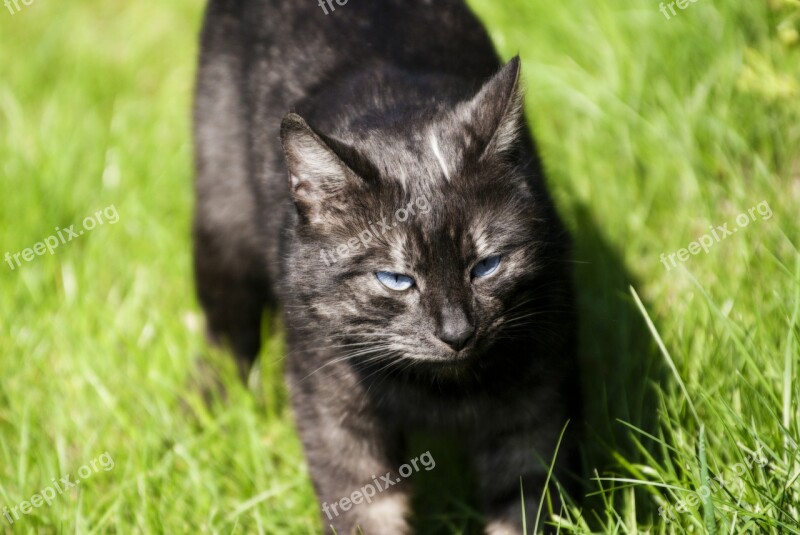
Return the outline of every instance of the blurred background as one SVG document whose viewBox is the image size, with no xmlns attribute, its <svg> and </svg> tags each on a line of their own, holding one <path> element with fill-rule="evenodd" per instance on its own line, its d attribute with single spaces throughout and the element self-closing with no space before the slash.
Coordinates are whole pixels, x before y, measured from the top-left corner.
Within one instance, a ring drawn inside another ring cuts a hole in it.
<svg viewBox="0 0 800 535">
<path fill-rule="evenodd" d="M 582 377 L 575 380 L 587 400 L 586 493 L 556 517 L 564 533 L 800 533 L 799 370 L 800 354 L 800 3 L 796 0 L 703 0 L 660 3 L 654 0 L 470 0 L 505 59 L 520 52 L 527 89 L 527 107 L 559 207 L 576 237 L 575 274 L 580 294 Z M 202 319 L 194 295 L 190 266 L 192 191 L 190 106 L 203 1 L 135 2 L 128 0 L 10 0 L 0 7 L 0 476 L 0 508 L 14 509 L 68 475 L 81 483 L 16 517 L 0 509 L 0 532 L 12 533 L 314 533 L 320 529 L 316 504 L 286 402 L 281 376 L 283 348 L 279 328 L 269 332 L 257 378 L 250 391 L 236 384 L 232 362 L 218 358 L 231 384 L 227 400 L 207 409 L 191 387 L 196 356 L 205 350 Z M 425 513 L 415 522 L 423 533 L 470 533 L 476 515 L 459 497 L 459 488 L 440 484 L 439 497 L 452 505 L 448 514 Z M 738 232 L 675 264 L 662 261 L 724 224 Z M 736 217 L 764 203 L 772 214 L 739 226 Z M 423 474 L 434 487 L 444 472 Z"/>
</svg>

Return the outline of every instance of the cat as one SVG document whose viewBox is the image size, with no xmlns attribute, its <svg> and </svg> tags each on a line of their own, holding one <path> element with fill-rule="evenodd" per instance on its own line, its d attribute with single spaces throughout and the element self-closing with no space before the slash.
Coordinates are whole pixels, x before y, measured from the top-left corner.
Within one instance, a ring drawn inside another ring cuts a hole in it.
<svg viewBox="0 0 800 535">
<path fill-rule="evenodd" d="M 501 63 L 484 28 L 462 0 L 353 0 L 326 14 L 311 0 L 210 0 L 205 16 L 195 102 L 196 190 L 194 261 L 197 290 L 212 341 L 231 349 L 245 378 L 259 351 L 263 310 L 282 309 L 288 348 L 285 373 L 295 419 L 321 509 L 337 503 L 382 474 L 395 473 L 406 460 L 409 433 L 442 428 L 461 436 L 471 458 L 487 533 L 522 533 L 523 515 L 532 527 L 558 437 L 566 423 L 580 418 L 576 353 L 577 317 L 570 269 L 571 239 L 547 191 L 543 169 L 524 117 L 520 58 Z M 389 486 L 365 503 L 320 514 L 326 533 L 409 534 L 410 481 Z M 577 439 L 572 435 L 561 444 L 555 475 L 563 478 L 574 465 Z M 524 515 L 519 486 L 524 488 Z"/>
</svg>

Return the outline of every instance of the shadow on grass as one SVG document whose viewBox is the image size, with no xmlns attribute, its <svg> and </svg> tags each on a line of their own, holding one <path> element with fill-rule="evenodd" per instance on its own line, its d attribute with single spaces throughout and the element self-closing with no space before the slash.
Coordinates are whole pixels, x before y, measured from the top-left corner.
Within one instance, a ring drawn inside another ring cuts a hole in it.
<svg viewBox="0 0 800 535">
<path fill-rule="evenodd" d="M 616 452 L 632 462 L 640 461 L 641 455 L 634 447 L 631 438 L 633 431 L 620 422 L 625 422 L 649 433 L 657 434 L 658 398 L 653 384 L 664 384 L 666 368 L 643 318 L 633 299 L 630 288 L 639 290 L 641 286 L 624 264 L 621 255 L 602 233 L 602 228 L 585 205 L 575 205 L 571 213 L 575 225 L 574 240 L 575 276 L 581 320 L 579 340 L 586 429 L 582 449 L 588 492 L 598 492 L 599 486 L 590 479 L 596 477 L 595 471 L 602 477 L 612 471 L 617 474 L 624 473 L 612 459 L 611 452 Z M 584 499 L 585 518 L 591 517 L 592 510 L 606 510 L 599 497 Z M 645 504 L 650 502 L 637 496 L 637 511 L 648 516 L 653 513 Z M 603 488 L 612 487 L 604 481 Z"/>
</svg>

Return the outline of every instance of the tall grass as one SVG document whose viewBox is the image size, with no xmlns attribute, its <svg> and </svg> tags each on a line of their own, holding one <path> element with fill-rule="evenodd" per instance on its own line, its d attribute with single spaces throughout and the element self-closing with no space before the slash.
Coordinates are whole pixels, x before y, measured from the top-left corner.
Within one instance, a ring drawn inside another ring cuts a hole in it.
<svg viewBox="0 0 800 535">
<path fill-rule="evenodd" d="M 700 0 L 667 21 L 653 0 L 472 1 L 504 56 L 522 54 L 530 116 L 559 206 L 575 234 L 576 280 L 580 291 L 582 379 L 575 382 L 587 398 L 587 502 L 556 513 L 563 533 L 800 533 L 798 370 L 800 363 L 800 58 L 798 2 L 791 0 L 732 2 Z M 16 14 L 0 13 L 0 254 L 19 252 L 112 203 L 121 218 L 16 269 L 0 262 L 0 506 L 13 507 L 106 451 L 116 464 L 9 526 L 0 515 L 0 532 L 308 533 L 318 531 L 318 512 L 279 378 L 283 351 L 279 330 L 265 325 L 268 337 L 255 394 L 233 385 L 226 401 L 208 410 L 188 392 L 196 356 L 205 345 L 190 273 L 191 150 L 188 115 L 202 1 L 147 3 L 116 0 L 37 1 Z M 765 200 L 773 212 L 668 271 L 660 260 Z M 439 517 L 430 523 L 459 532 L 461 523 Z M 236 384 L 233 366 L 220 356 L 229 383 Z M 187 418 L 187 402 L 197 416 Z"/>
</svg>

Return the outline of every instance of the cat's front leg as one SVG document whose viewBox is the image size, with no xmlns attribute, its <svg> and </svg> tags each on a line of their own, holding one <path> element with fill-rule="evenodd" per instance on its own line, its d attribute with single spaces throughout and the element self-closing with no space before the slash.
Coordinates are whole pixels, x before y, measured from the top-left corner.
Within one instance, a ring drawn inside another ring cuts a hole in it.
<svg viewBox="0 0 800 535">
<path fill-rule="evenodd" d="M 300 433 L 319 503 L 322 522 L 326 534 L 405 535 L 411 531 L 407 521 L 410 507 L 410 483 L 399 477 L 398 468 L 401 464 L 402 435 L 390 426 L 383 424 L 366 406 L 359 402 L 355 389 L 350 389 L 349 395 L 327 400 L 319 393 L 309 398 L 297 391 L 293 397 Z"/>
<path fill-rule="evenodd" d="M 325 450 L 308 450 L 309 462 L 321 509 L 321 517 L 326 533 L 373 535 L 405 535 L 411 532 L 407 521 L 410 507 L 408 483 L 397 476 L 397 462 L 390 459 L 382 445 L 372 437 L 364 437 L 362 428 L 355 432 L 351 429 L 343 428 L 329 434 Z"/>
<path fill-rule="evenodd" d="M 410 529 L 407 519 L 410 507 L 409 496 L 403 492 L 391 490 L 373 497 L 366 497 L 365 493 L 371 492 L 363 482 L 352 481 L 353 485 L 361 485 L 357 490 L 348 495 L 343 496 L 332 493 L 326 499 L 320 492 L 320 500 L 323 513 L 322 518 L 325 533 L 341 535 L 406 535 L 410 533 Z M 370 498 L 370 503 L 365 502 L 366 498 Z M 344 511 L 345 506 L 348 510 Z"/>
</svg>

